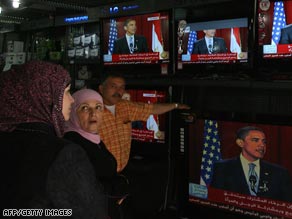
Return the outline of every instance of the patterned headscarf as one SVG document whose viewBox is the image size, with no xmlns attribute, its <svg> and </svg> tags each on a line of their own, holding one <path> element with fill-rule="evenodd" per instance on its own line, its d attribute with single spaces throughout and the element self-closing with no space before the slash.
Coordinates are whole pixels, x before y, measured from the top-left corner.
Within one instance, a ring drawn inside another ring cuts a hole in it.
<svg viewBox="0 0 292 219">
<path fill-rule="evenodd" d="M 94 133 L 90 133 L 84 130 L 80 127 L 80 123 L 77 114 L 77 110 L 81 104 L 89 100 L 96 100 L 101 103 L 103 104 L 103 100 L 100 94 L 97 92 L 93 90 L 89 89 L 83 89 L 76 92 L 72 95 L 74 99 L 74 103 L 72 104 L 72 108 L 70 116 L 70 120 L 66 123 L 65 128 L 65 132 L 68 132 L 73 131 L 78 133 L 85 138 L 90 141 L 94 143 L 99 144 L 100 142 L 100 135 Z"/>
<path fill-rule="evenodd" d="M 52 125 L 54 128 L 57 136 L 62 137 L 64 130 L 64 125 L 65 121 L 62 112 L 64 89 L 69 85 L 71 80 L 69 74 L 62 66 L 41 61 L 32 61 L 5 72 L 0 73 L 0 131 L 11 131 L 15 129 L 19 123 L 41 122 Z"/>
</svg>

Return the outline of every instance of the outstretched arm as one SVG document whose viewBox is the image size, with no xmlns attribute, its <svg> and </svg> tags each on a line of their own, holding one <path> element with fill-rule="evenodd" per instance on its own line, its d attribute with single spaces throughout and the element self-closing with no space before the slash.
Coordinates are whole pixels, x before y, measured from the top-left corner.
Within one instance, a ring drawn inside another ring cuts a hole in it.
<svg viewBox="0 0 292 219">
<path fill-rule="evenodd" d="M 190 109 L 190 107 L 188 105 L 179 103 L 158 103 L 154 104 L 154 105 L 152 114 L 159 114 L 157 115 L 161 114 L 171 111 L 175 109 Z"/>
</svg>

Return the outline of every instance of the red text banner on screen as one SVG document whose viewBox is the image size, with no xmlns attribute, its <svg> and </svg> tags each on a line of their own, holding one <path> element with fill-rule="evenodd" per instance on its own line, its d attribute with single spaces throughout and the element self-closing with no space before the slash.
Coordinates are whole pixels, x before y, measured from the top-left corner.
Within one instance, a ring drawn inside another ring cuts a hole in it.
<svg viewBox="0 0 292 219">
<path fill-rule="evenodd" d="M 125 62 L 130 63 L 138 63 L 136 62 L 147 64 L 158 63 L 159 59 L 159 52 L 156 52 L 152 53 L 145 53 L 127 54 L 113 54 L 112 57 L 112 62 L 105 62 L 105 65 L 109 65 L 125 63 Z"/>
<path fill-rule="evenodd" d="M 282 45 L 278 45 L 274 46 L 276 47 L 276 53 L 266 54 L 263 55 L 264 58 L 287 58 L 292 57 L 292 44 L 284 44 Z"/>
<path fill-rule="evenodd" d="M 237 54 L 231 53 L 224 53 L 220 54 L 195 54 L 191 55 L 191 60 L 189 61 L 184 62 L 184 64 L 200 63 L 201 62 L 207 63 L 209 61 L 213 63 L 216 61 L 220 62 L 221 63 L 231 63 L 236 61 L 237 59 Z"/>
<path fill-rule="evenodd" d="M 275 219 L 286 218 L 292 218 L 292 204 L 290 203 L 277 200 L 268 199 L 260 197 L 246 195 L 212 188 L 208 188 L 208 199 L 202 199 L 195 197 L 190 196 L 189 199 L 190 202 L 218 208 L 243 214 L 249 216 L 254 216 L 260 218 L 271 218 Z"/>
</svg>

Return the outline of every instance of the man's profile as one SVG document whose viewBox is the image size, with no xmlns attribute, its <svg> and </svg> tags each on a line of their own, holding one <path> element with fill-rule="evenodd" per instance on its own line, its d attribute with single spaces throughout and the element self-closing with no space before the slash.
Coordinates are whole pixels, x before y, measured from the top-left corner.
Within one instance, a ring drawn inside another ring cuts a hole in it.
<svg viewBox="0 0 292 219">
<path fill-rule="evenodd" d="M 137 29 L 136 22 L 134 19 L 130 18 L 125 21 L 123 26 L 125 31 L 125 35 L 114 42 L 113 54 L 128 54 L 139 53 L 148 52 L 148 48 L 146 39 L 144 36 L 138 35 L 135 34 Z"/>
<path fill-rule="evenodd" d="M 203 30 L 203 31 L 205 34 L 205 36 L 201 39 L 195 42 L 193 47 L 192 54 L 207 54 L 226 53 L 227 51 L 227 49 L 226 44 L 223 38 L 219 37 L 215 37 L 216 31 L 216 29 L 209 29 L 207 30 Z"/>
<path fill-rule="evenodd" d="M 264 131 L 257 127 L 247 126 L 237 130 L 236 143 L 241 149 L 241 154 L 237 157 L 224 160 L 214 163 L 214 170 L 212 180 L 210 186 L 214 188 L 221 189 L 244 194 L 249 195 L 291 202 L 292 200 L 292 191 L 291 180 L 287 169 L 275 164 L 262 160 L 266 151 L 266 137 Z"/>
</svg>

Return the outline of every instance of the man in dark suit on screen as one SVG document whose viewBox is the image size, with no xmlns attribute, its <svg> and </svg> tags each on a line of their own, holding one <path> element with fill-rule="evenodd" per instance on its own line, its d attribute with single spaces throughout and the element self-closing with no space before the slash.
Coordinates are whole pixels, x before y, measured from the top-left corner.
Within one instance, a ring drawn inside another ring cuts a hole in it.
<svg viewBox="0 0 292 219">
<path fill-rule="evenodd" d="M 281 35 L 280 39 L 279 44 L 292 44 L 292 24 L 289 25 L 281 29 Z"/>
<path fill-rule="evenodd" d="M 257 127 L 247 126 L 238 130 L 237 134 L 236 143 L 242 150 L 240 156 L 235 158 L 220 161 L 214 164 L 214 170 L 212 180 L 210 186 L 214 188 L 255 196 L 290 202 L 292 201 L 292 191 L 291 180 L 288 171 L 282 167 L 262 160 L 263 157 L 266 151 L 266 139 L 264 131 Z"/>
<path fill-rule="evenodd" d="M 227 51 L 227 49 L 226 44 L 223 38 L 217 37 L 215 37 L 216 31 L 215 29 L 211 29 L 207 30 L 202 31 L 205 33 L 205 37 L 195 42 L 193 47 L 192 54 L 207 54 L 226 53 Z"/>
<path fill-rule="evenodd" d="M 126 32 L 125 36 L 118 39 L 114 42 L 113 54 L 126 54 L 141 53 L 148 52 L 148 48 L 146 38 L 143 36 L 135 35 L 137 29 L 136 22 L 135 20 L 130 18 L 131 19 L 127 19 L 124 23 L 124 29 Z"/>
</svg>

